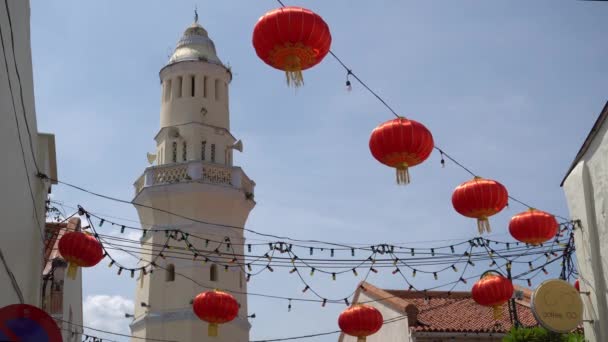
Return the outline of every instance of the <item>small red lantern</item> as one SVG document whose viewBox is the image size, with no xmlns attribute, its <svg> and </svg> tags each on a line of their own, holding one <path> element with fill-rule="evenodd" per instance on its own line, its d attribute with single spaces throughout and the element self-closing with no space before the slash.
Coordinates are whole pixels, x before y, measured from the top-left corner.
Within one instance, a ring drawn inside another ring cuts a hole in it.
<svg viewBox="0 0 608 342">
<path fill-rule="evenodd" d="M 488 271 L 481 275 L 480 280 L 475 283 L 472 288 L 472 297 L 477 303 L 483 306 L 488 306 L 493 308 L 493 315 L 495 319 L 500 319 L 502 316 L 502 305 L 508 302 L 514 294 L 514 288 L 511 281 L 496 271 Z"/>
<path fill-rule="evenodd" d="M 298 87 L 303 84 L 302 71 L 312 67 L 319 63 L 329 52 L 332 39 L 328 25 L 318 14 L 304 8 L 288 6 L 269 11 L 258 20 L 253 33 L 253 44 L 259 58 L 272 67 L 285 71 L 288 85 L 293 82 L 294 86 Z"/>
<path fill-rule="evenodd" d="M 509 227 L 509 232 L 516 240 L 533 245 L 538 245 L 547 241 L 556 236 L 559 225 L 554 216 L 546 212 L 530 208 L 529 210 L 516 215 L 510 220 Z"/>
<path fill-rule="evenodd" d="M 507 190 L 503 185 L 496 181 L 475 176 L 474 179 L 461 184 L 454 191 L 452 197 L 452 203 L 455 210 L 462 215 L 468 217 L 477 218 L 478 222 L 478 229 L 480 234 L 485 231 L 490 232 L 491 228 L 487 218 L 498 213 L 508 204 L 508 194 Z"/>
<path fill-rule="evenodd" d="M 383 324 L 383 316 L 377 309 L 371 306 L 362 304 L 355 304 L 341 313 L 338 319 L 338 324 L 340 328 L 345 334 L 356 337 L 358 338 L 357 342 L 365 342 L 367 337 L 379 331 Z"/>
<path fill-rule="evenodd" d="M 61 255 L 68 263 L 67 276 L 72 279 L 75 279 L 78 267 L 91 267 L 97 265 L 104 257 L 103 249 L 100 242 L 90 234 L 77 231 L 75 232 L 68 232 L 63 235 L 58 244 L 58 248 Z"/>
<path fill-rule="evenodd" d="M 195 314 L 201 319 L 209 323 L 208 328 L 208 336 L 214 337 L 218 336 L 218 324 L 222 324 L 227 323 L 235 319 L 238 314 L 239 305 L 235 298 L 230 294 L 222 291 L 215 290 L 201 293 L 197 295 L 193 302 L 193 309 Z"/>
<path fill-rule="evenodd" d="M 576 279 L 575 284 L 574 282 L 574 287 L 579 293 L 580 291 L 580 286 L 579 279 Z"/>
<path fill-rule="evenodd" d="M 435 146 L 431 132 L 423 125 L 416 121 L 401 117 L 386 122 L 380 125 L 373 130 L 370 138 L 369 145 L 372 154 L 379 162 L 396 169 L 398 184 L 408 184 L 410 180 L 408 169 L 421 163 L 427 159 Z"/>
</svg>

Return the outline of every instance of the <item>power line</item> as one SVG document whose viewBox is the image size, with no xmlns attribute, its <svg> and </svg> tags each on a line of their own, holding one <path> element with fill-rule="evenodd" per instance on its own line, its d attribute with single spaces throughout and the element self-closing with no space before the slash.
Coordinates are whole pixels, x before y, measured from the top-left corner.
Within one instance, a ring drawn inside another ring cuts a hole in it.
<svg viewBox="0 0 608 342">
<path fill-rule="evenodd" d="M 331 50 L 329 50 L 329 54 L 334 58 L 347 73 L 347 77 L 352 76 L 356 80 L 385 107 L 397 118 L 401 117 L 388 103 L 388 102 L 375 91 L 370 87 L 354 72 L 352 68 L 348 67 L 346 63 L 335 53 Z M 436 146 L 433 148 L 440 152 L 441 155 L 447 158 L 455 164 L 474 177 L 477 175 L 475 173 L 454 158 L 449 155 L 442 149 Z M 533 207 L 520 200 L 514 197 L 509 195 L 510 199 L 529 208 Z M 569 219 L 558 215 L 553 215 L 565 221 L 569 221 Z M 288 7 L 280 0 L 275 0 L 283 7 Z"/>
</svg>

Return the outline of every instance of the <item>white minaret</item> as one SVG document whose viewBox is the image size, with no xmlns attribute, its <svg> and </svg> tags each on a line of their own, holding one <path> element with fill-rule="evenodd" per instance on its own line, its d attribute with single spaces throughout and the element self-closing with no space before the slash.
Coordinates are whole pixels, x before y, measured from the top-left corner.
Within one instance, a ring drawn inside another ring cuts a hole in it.
<svg viewBox="0 0 608 342">
<path fill-rule="evenodd" d="M 149 155 L 150 162 L 158 164 L 147 168 L 135 184 L 136 194 L 133 202 L 161 209 L 208 224 L 193 221 L 159 211 L 136 206 L 143 227 L 147 229 L 179 229 L 193 235 L 188 238 L 193 248 L 210 254 L 205 264 L 203 254 L 193 261 L 192 253 L 179 248 L 188 248 L 186 241 L 169 241 L 171 249 L 164 253 L 168 257 L 156 259 L 157 268 L 137 283 L 136 294 L 135 317 L 131 325 L 132 334 L 139 337 L 182 341 L 248 342 L 250 325 L 247 319 L 247 296 L 232 291 L 247 292 L 245 268 L 231 266 L 226 270 L 223 265 L 230 264 L 232 255 L 219 255 L 212 253 L 226 237 L 232 242 L 229 247 L 224 244 L 220 246 L 221 252 L 235 253 L 242 264 L 244 254 L 243 231 L 225 226 L 244 227 L 249 214 L 255 205 L 253 198 L 255 184 L 240 167 L 233 166 L 233 151 L 242 149 L 242 144 L 230 133 L 228 85 L 232 77 L 231 71 L 218 58 L 214 44 L 207 32 L 199 23 L 195 13 L 195 22 L 186 29 L 168 63 L 160 72 L 162 88 L 160 122 L 160 130 L 156 136 L 156 157 Z M 220 326 L 219 337 L 208 338 L 206 324 L 194 315 L 190 302 L 199 293 L 206 290 L 180 275 L 186 276 L 207 287 L 220 289 L 232 293 L 241 305 L 238 318 L 231 323 Z M 142 240 L 147 249 L 154 248 L 154 252 L 142 253 L 140 266 L 148 265 L 151 260 L 168 241 L 165 232 L 146 233 Z"/>
</svg>

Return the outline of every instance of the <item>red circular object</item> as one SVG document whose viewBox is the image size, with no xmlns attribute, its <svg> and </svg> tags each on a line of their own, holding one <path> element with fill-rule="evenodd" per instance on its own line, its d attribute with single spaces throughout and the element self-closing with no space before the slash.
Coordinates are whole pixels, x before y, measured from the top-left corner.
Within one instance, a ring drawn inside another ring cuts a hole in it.
<svg viewBox="0 0 608 342">
<path fill-rule="evenodd" d="M 344 310 L 340 315 L 338 319 L 338 325 L 343 332 L 348 335 L 358 337 L 360 341 L 365 341 L 365 337 L 372 335 L 381 329 L 383 322 L 383 316 L 377 309 L 371 306 L 362 304 L 358 304 Z"/>
<path fill-rule="evenodd" d="M 459 213 L 464 216 L 478 219 L 478 227 L 480 234 L 485 230 L 490 232 L 490 227 L 488 221 L 488 217 L 495 215 L 503 209 L 508 203 L 508 193 L 506 188 L 497 181 L 475 177 L 474 179 L 461 184 L 454 190 L 452 197 L 452 203 L 455 210 Z"/>
<path fill-rule="evenodd" d="M 194 312 L 200 319 L 209 323 L 209 336 L 217 336 L 217 325 L 227 323 L 233 320 L 237 317 L 239 309 L 239 305 L 235 298 L 230 294 L 222 291 L 215 290 L 201 293 L 197 295 L 193 302 L 193 308 Z"/>
<path fill-rule="evenodd" d="M 575 289 L 580 292 L 580 286 L 579 279 L 576 279 L 575 283 L 574 284 Z"/>
<path fill-rule="evenodd" d="M 408 168 L 418 165 L 427 159 L 430 155 L 434 147 L 434 141 L 431 132 L 423 125 L 416 121 L 403 118 L 397 118 L 386 122 L 373 129 L 369 143 L 370 150 L 375 159 L 386 165 L 397 169 L 397 176 L 398 183 L 409 183 L 409 177 Z"/>
<path fill-rule="evenodd" d="M 485 306 L 492 306 L 501 305 L 507 302 L 512 297 L 514 290 L 514 288 L 511 281 L 502 275 L 497 274 L 487 273 L 480 278 L 472 287 L 472 298 L 479 304 Z"/>
<path fill-rule="evenodd" d="M 288 73 L 298 73 L 301 81 L 301 72 L 316 65 L 328 54 L 332 40 L 328 24 L 317 14 L 305 8 L 289 6 L 272 10 L 263 15 L 256 24 L 253 33 L 253 45 L 259 58 L 272 67 L 282 70 Z M 296 82 L 298 86 L 298 79 L 292 78 Z"/>
<path fill-rule="evenodd" d="M 0 309 L 0 341 L 42 342 L 61 342 L 62 338 L 59 326 L 47 313 L 37 307 L 25 304 L 15 304 L 4 307 Z"/>
<path fill-rule="evenodd" d="M 510 220 L 509 227 L 509 232 L 516 240 L 533 245 L 538 245 L 551 239 L 557 235 L 559 225 L 554 216 L 546 212 L 534 209 L 530 209 L 530 210 L 517 214 Z"/>
<path fill-rule="evenodd" d="M 92 235 L 81 232 L 68 232 L 63 235 L 58 244 L 59 251 L 61 255 L 66 261 L 79 267 L 91 267 L 97 265 L 103 258 L 103 250 L 100 242 Z"/>
</svg>

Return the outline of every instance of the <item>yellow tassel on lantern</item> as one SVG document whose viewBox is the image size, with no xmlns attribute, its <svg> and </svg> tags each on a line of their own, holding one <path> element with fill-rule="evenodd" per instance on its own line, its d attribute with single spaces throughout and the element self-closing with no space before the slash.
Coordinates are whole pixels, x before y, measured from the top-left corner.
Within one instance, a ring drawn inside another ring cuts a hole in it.
<svg viewBox="0 0 608 342">
<path fill-rule="evenodd" d="M 396 176 L 397 184 L 402 185 L 406 185 L 410 183 L 410 178 L 408 165 L 404 163 L 403 164 L 397 167 L 396 170 Z"/>
<path fill-rule="evenodd" d="M 67 277 L 71 279 L 75 279 L 77 274 L 78 269 L 78 265 L 70 262 L 68 265 L 67 273 Z"/>
<path fill-rule="evenodd" d="M 208 326 L 208 336 L 213 337 L 217 337 L 218 335 L 218 324 L 214 323 L 209 323 Z"/>
<path fill-rule="evenodd" d="M 490 224 L 488 218 L 484 217 L 480 218 L 479 218 L 477 222 L 478 228 L 479 233 L 481 234 L 485 231 L 489 233 L 491 232 L 491 229 Z"/>
<path fill-rule="evenodd" d="M 358 337 L 357 340 L 357 342 L 366 342 L 366 337 Z"/>
<path fill-rule="evenodd" d="M 502 305 L 495 305 L 497 306 L 493 306 L 493 316 L 495 320 L 503 319 L 501 318 L 503 317 L 502 310 Z"/>
</svg>

